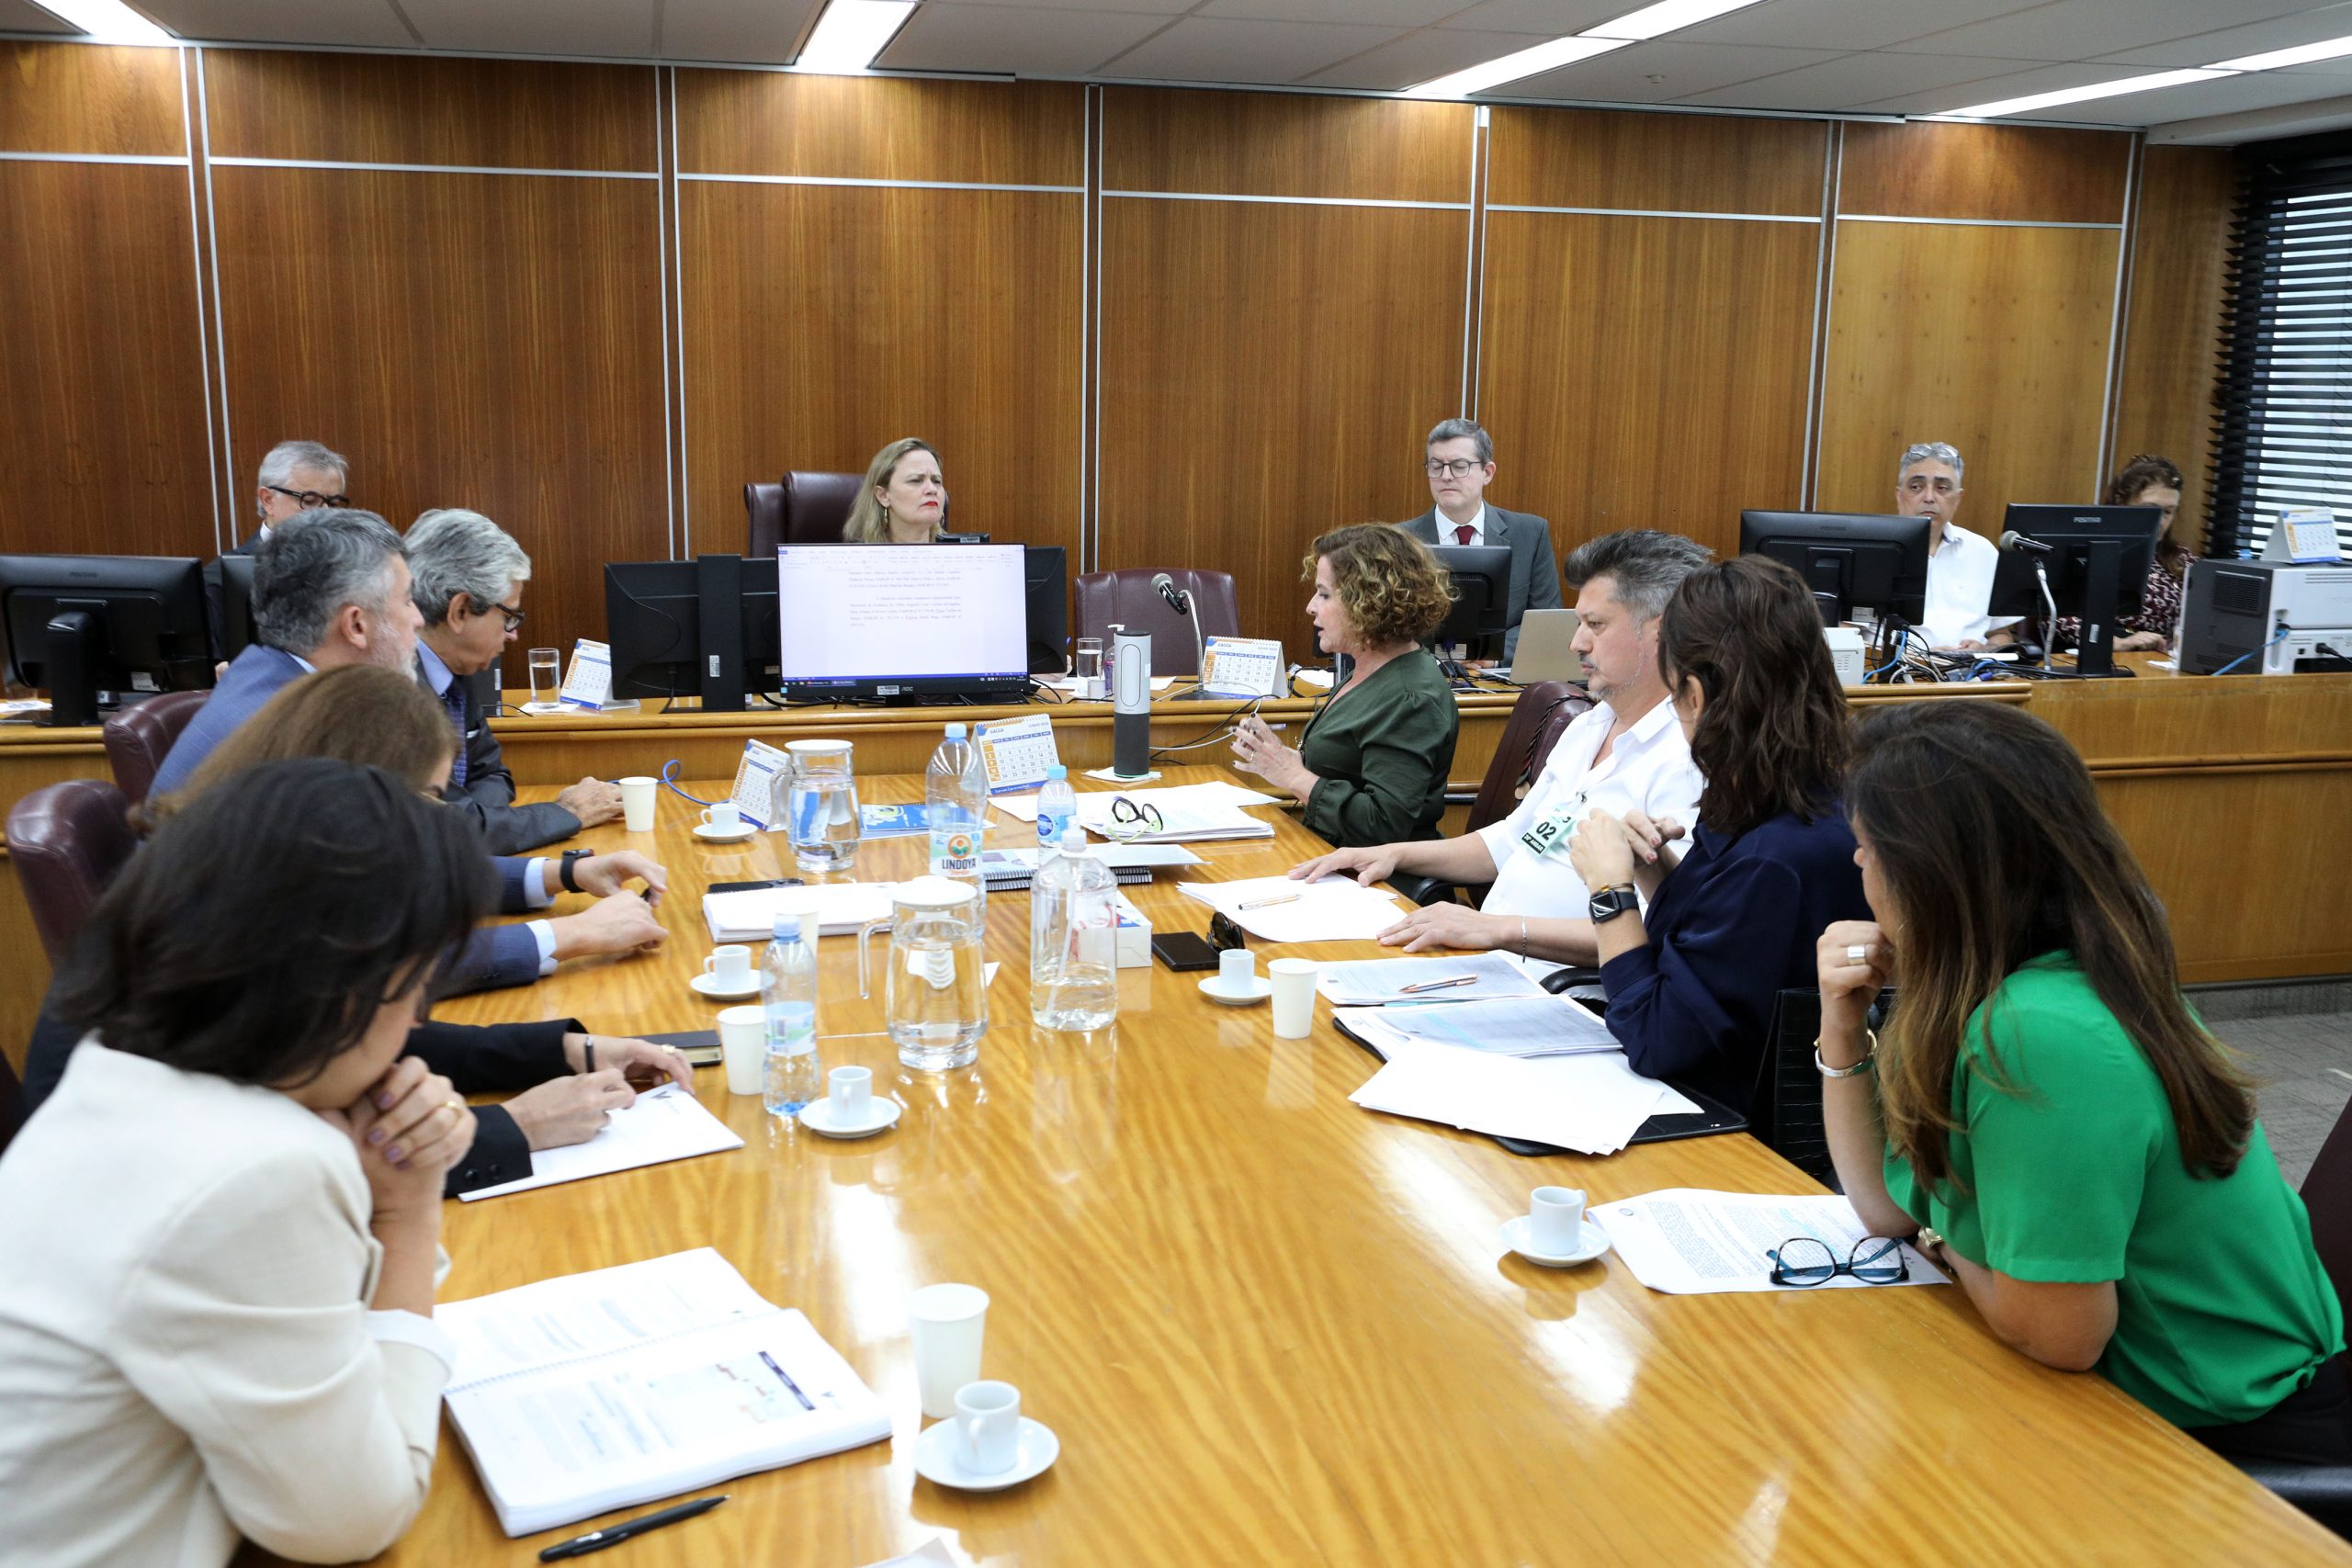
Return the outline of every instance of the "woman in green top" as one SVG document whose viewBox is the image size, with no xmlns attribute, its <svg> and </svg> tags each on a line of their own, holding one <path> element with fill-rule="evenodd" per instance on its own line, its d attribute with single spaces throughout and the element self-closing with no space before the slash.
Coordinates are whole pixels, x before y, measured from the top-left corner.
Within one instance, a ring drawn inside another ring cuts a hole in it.
<svg viewBox="0 0 2352 1568">
<path fill-rule="evenodd" d="M 2341 1307 L 2315 1253 L 2305 1207 L 2280 1176 L 2244 1076 L 2182 1000 L 2164 907 L 2098 802 L 2083 761 L 2049 725 L 2005 705 L 1932 703 L 1887 707 L 1862 726 L 1847 797 L 1872 921 L 1831 924 L 1818 944 L 1825 1110 L 1838 1178 L 1866 1227 L 1886 1236 L 1913 1236 L 1953 1273 L 1995 1334 L 2036 1361 L 2067 1371 L 2093 1370 L 2226 1457 L 2244 1462 L 2352 1463 Z M 1901 987 L 1883 1041 L 1865 1029 L 1865 1010 L 1884 985 Z"/>
<path fill-rule="evenodd" d="M 1283 745 L 1254 713 L 1237 727 L 1233 749 L 1238 764 L 1302 801 L 1304 824 L 1340 848 L 1435 837 L 1460 722 L 1453 694 L 1424 643 L 1450 609 L 1450 581 L 1427 547 L 1396 526 L 1365 523 L 1331 531 L 1316 541 L 1305 572 L 1316 586 L 1307 606 L 1322 651 L 1352 659 L 1353 671 L 1317 712 L 1296 750 Z"/>
</svg>

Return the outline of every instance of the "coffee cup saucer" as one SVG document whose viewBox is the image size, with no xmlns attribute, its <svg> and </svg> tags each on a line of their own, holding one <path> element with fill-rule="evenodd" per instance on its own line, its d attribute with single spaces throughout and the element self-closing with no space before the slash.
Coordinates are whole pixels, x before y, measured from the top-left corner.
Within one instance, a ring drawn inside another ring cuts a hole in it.
<svg viewBox="0 0 2352 1568">
<path fill-rule="evenodd" d="M 759 995 L 759 978 L 756 972 L 748 976 L 741 986 L 727 986 L 715 975 L 707 972 L 690 977 L 688 983 L 695 991 L 707 998 L 718 1000 L 737 1000 Z"/>
<path fill-rule="evenodd" d="M 741 841 L 753 836 L 759 829 L 751 823 L 740 823 L 735 829 L 724 829 L 707 823 L 695 825 L 691 831 L 695 838 L 707 842 L 732 843 Z"/>
<path fill-rule="evenodd" d="M 1272 980 L 1264 976 L 1254 976 L 1249 988 L 1241 990 L 1229 990 L 1221 984 L 1222 976 L 1209 976 L 1198 981 L 1198 990 L 1212 1000 L 1226 1006 L 1246 1007 L 1269 998 L 1272 993 Z"/>
<path fill-rule="evenodd" d="M 1579 1246 L 1573 1253 L 1562 1255 L 1548 1254 L 1532 1250 L 1529 1243 L 1529 1216 L 1516 1215 L 1500 1226 L 1500 1237 L 1509 1249 L 1530 1261 L 1549 1268 L 1567 1267 L 1593 1260 L 1610 1250 L 1610 1240 L 1588 1214 L 1581 1223 Z"/>
<path fill-rule="evenodd" d="M 895 1100 L 876 1096 L 869 1099 L 867 1117 L 861 1122 L 843 1122 L 835 1118 L 830 1095 L 807 1102 L 797 1114 L 801 1124 L 824 1136 L 845 1139 L 863 1138 L 881 1132 L 897 1123 L 903 1108 Z"/>
<path fill-rule="evenodd" d="M 959 1461 L 955 1418 L 938 1421 L 918 1436 L 912 1444 L 914 1467 L 917 1473 L 939 1485 L 967 1491 L 994 1491 L 1018 1484 L 1039 1475 L 1055 1462 L 1059 1453 L 1058 1438 L 1050 1427 L 1024 1416 L 1019 1422 L 1015 1463 L 1005 1471 L 990 1473 L 974 1473 L 964 1469 Z"/>
</svg>

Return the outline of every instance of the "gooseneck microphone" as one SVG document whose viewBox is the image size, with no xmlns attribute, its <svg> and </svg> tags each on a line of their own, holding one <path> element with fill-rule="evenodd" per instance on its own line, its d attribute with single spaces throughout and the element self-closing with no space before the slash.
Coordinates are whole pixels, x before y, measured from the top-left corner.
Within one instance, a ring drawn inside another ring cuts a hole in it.
<svg viewBox="0 0 2352 1568">
<path fill-rule="evenodd" d="M 2011 529 L 2004 532 L 1998 541 L 1999 551 L 2018 556 L 2031 563 L 2046 612 L 2046 619 L 2041 629 L 2042 652 L 2040 668 L 2047 672 L 2051 668 L 2052 646 L 2054 642 L 2057 615 L 2046 569 L 2047 560 L 2056 553 L 2051 545 Z"/>
<path fill-rule="evenodd" d="M 1190 614 L 1190 594 L 1185 591 L 1178 588 L 1169 573 L 1162 571 L 1154 575 L 1151 583 L 1152 588 L 1179 614 Z"/>
<path fill-rule="evenodd" d="M 1999 537 L 1998 547 L 2004 551 L 2045 556 L 2054 553 L 2053 547 L 2043 541 L 2029 536 L 2012 529 L 2004 532 Z"/>
<path fill-rule="evenodd" d="M 1170 573 L 1162 571 L 1154 575 L 1151 585 L 1172 609 L 1191 622 L 1194 637 L 1196 659 L 1194 676 L 1196 690 L 1185 694 L 1197 697 L 1206 694 L 1196 684 L 1206 678 L 1204 637 L 1198 615 L 1195 612 L 1193 592 L 1176 586 Z"/>
</svg>

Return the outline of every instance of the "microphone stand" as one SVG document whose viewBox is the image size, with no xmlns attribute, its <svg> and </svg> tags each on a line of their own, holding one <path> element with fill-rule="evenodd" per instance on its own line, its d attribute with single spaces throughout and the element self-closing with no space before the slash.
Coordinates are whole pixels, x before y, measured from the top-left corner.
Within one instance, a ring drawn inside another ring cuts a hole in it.
<svg viewBox="0 0 2352 1568">
<path fill-rule="evenodd" d="M 2041 669 L 2046 673 L 2052 671 L 2052 649 L 2055 635 L 2056 610 L 2043 559 L 2037 554 L 2030 560 L 2047 614 L 2043 630 Z"/>
<path fill-rule="evenodd" d="M 1204 684 L 1206 675 L 1204 642 L 1202 627 L 1194 610 L 1193 594 L 1190 590 L 1175 587 L 1172 582 L 1160 591 L 1164 599 L 1191 623 L 1195 640 L 1196 660 L 1193 690 L 1183 695 L 1193 700 L 1208 698 Z"/>
</svg>

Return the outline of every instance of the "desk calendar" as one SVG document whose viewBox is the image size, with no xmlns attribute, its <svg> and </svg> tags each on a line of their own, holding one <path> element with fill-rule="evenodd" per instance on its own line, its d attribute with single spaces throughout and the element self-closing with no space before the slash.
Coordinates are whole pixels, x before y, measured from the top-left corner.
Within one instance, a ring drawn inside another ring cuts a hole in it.
<svg viewBox="0 0 2352 1568">
<path fill-rule="evenodd" d="M 1059 762 L 1048 715 L 1034 714 L 1016 721 L 980 723 L 975 729 L 991 794 L 1035 789 L 1046 781 L 1048 770 Z"/>
</svg>

